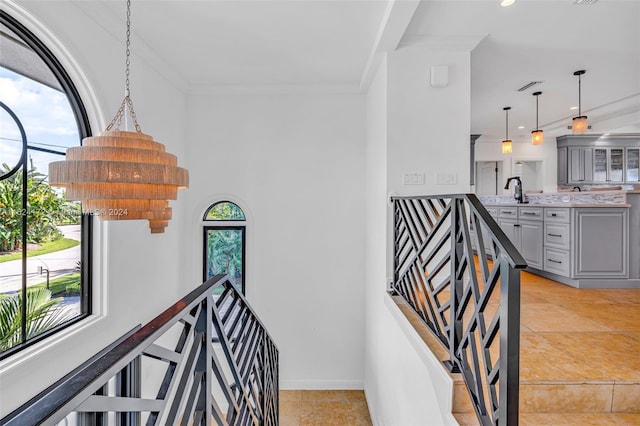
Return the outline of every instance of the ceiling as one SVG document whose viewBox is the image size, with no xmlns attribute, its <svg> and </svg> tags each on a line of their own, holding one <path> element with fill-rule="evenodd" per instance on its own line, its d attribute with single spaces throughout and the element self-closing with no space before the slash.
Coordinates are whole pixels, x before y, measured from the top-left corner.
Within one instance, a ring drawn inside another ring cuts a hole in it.
<svg viewBox="0 0 640 426">
<path fill-rule="evenodd" d="M 575 0 L 529 1 L 520 0 L 510 7 L 501 7 L 498 1 L 437 1 L 421 3 L 408 28 L 404 37 L 435 34 L 442 36 L 487 35 L 471 53 L 471 133 L 483 135 L 479 141 L 499 141 L 505 138 L 505 106 L 509 106 L 509 136 L 516 142 L 529 142 L 531 130 L 535 129 L 535 98 L 532 94 L 539 90 L 539 125 L 549 137 L 570 133 L 567 127 L 578 112 L 569 108 L 578 106 L 578 78 L 572 74 L 578 70 L 587 70 L 582 77 L 582 114 L 588 116 L 593 133 L 640 132 L 640 0 L 623 1 L 601 0 L 588 4 L 576 4 Z M 524 91 L 517 91 L 530 82 L 541 82 Z"/>
<path fill-rule="evenodd" d="M 515 142 L 526 142 L 535 124 L 535 91 L 543 91 L 539 99 L 539 124 L 548 136 L 568 133 L 567 126 L 578 112 L 569 109 L 577 105 L 578 81 L 573 72 L 580 69 L 587 70 L 582 79 L 582 112 L 589 116 L 592 132 L 640 132 L 640 0 L 587 0 L 588 5 L 575 4 L 576 0 L 519 0 L 511 7 L 501 8 L 498 0 L 446 0 L 432 1 L 402 0 L 167 0 L 163 1 L 134 1 L 132 6 L 133 50 L 136 55 L 151 64 L 177 86 L 190 93 L 225 88 L 313 88 L 360 91 L 375 68 L 375 53 L 402 44 L 418 43 L 426 39 L 469 39 L 481 40 L 471 55 L 471 133 L 482 135 L 480 141 L 499 141 L 505 137 L 505 118 L 503 107 L 510 106 L 509 135 Z M 125 1 L 74 1 L 74 5 L 119 40 L 124 40 Z M 532 81 L 542 82 L 521 93 L 517 89 Z"/>
</svg>

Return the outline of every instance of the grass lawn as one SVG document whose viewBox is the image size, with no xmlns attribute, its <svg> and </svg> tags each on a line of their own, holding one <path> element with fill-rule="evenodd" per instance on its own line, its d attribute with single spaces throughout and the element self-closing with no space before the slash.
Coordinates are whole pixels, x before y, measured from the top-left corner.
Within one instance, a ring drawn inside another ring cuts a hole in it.
<svg viewBox="0 0 640 426">
<path fill-rule="evenodd" d="M 43 243 L 38 249 L 28 250 L 27 257 L 45 254 L 62 250 L 73 247 L 81 243 L 76 240 L 66 238 L 62 238 L 51 242 Z M 14 260 L 21 259 L 22 255 L 21 251 L 18 252 L 0 255 L 0 263 Z"/>
<path fill-rule="evenodd" d="M 76 273 L 78 272 L 72 274 L 63 276 L 50 280 L 50 287 L 49 287 L 53 297 L 62 296 L 66 291 L 67 286 L 74 284 L 80 284 L 80 273 Z M 28 288 L 41 287 L 46 287 L 46 281 L 32 286 Z"/>
</svg>

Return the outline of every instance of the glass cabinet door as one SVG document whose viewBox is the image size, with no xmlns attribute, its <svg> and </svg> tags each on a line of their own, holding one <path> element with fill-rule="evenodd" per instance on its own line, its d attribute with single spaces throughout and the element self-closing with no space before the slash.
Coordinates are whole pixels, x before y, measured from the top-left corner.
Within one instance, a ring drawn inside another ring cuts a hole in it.
<svg viewBox="0 0 640 426">
<path fill-rule="evenodd" d="M 624 171 L 624 148 L 610 148 L 610 163 L 609 176 L 608 181 L 613 182 L 624 182 L 623 170 Z"/>
<path fill-rule="evenodd" d="M 639 174 L 640 162 L 640 148 L 627 148 L 626 154 L 626 182 L 640 182 Z"/>
<path fill-rule="evenodd" d="M 607 182 L 607 149 L 601 148 L 595 148 L 594 151 L 594 169 L 593 182 Z"/>
</svg>

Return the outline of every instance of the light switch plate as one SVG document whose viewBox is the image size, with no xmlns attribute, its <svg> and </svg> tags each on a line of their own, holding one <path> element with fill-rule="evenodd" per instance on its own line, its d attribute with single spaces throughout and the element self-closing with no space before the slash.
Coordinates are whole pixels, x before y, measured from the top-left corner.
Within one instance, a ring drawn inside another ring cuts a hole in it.
<svg viewBox="0 0 640 426">
<path fill-rule="evenodd" d="M 403 184 L 406 185 L 423 185 L 425 182 L 425 175 L 424 173 L 416 172 L 406 172 L 404 173 L 403 174 Z"/>
<path fill-rule="evenodd" d="M 457 182 L 457 174 L 437 172 L 439 173 L 436 173 L 436 184 L 441 185 L 455 185 Z"/>
</svg>

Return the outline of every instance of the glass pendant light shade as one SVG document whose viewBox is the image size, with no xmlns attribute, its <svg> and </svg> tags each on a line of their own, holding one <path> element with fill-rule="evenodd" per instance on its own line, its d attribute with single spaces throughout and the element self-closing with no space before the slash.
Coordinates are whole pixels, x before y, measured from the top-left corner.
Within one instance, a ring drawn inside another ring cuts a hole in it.
<svg viewBox="0 0 640 426">
<path fill-rule="evenodd" d="M 505 140 L 502 141 L 501 146 L 501 151 L 503 154 L 507 154 L 512 153 L 512 142 L 508 137 L 508 111 L 512 108 L 510 107 L 504 107 L 503 109 L 505 112 L 506 119 L 505 124 L 505 130 L 506 137 L 505 135 Z"/>
<path fill-rule="evenodd" d="M 532 145 L 542 145 L 544 141 L 544 138 L 543 131 L 538 128 L 538 98 L 541 93 L 542 95 L 542 92 L 534 92 L 533 94 L 536 98 L 536 130 L 532 131 L 531 134 L 531 141 Z"/>
<path fill-rule="evenodd" d="M 587 132 L 588 128 L 588 118 L 586 115 L 582 115 L 581 110 L 581 76 L 587 72 L 584 70 L 578 70 L 573 73 L 574 76 L 578 76 L 578 95 L 579 100 L 578 105 L 578 115 L 572 119 L 572 134 L 583 134 Z"/>
<path fill-rule="evenodd" d="M 535 130 L 531 132 L 531 139 L 532 145 L 541 145 L 544 143 L 544 139 L 543 132 L 542 130 Z"/>
<path fill-rule="evenodd" d="M 575 134 L 583 134 L 587 132 L 588 128 L 588 120 L 587 116 L 577 116 L 579 117 L 574 117 L 572 120 L 572 133 Z"/>
</svg>

